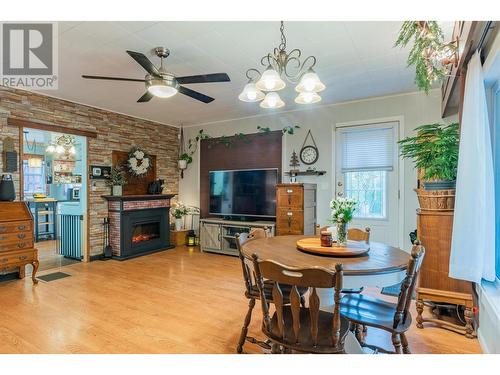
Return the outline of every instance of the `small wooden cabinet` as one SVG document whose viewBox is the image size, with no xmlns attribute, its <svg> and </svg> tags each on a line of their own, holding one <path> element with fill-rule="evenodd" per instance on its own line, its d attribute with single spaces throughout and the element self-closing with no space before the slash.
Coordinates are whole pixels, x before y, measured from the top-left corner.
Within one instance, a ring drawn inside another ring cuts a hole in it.
<svg viewBox="0 0 500 375">
<path fill-rule="evenodd" d="M 276 235 L 314 235 L 316 222 L 316 184 L 298 184 L 278 184 L 276 190 Z"/>
<path fill-rule="evenodd" d="M 33 264 L 32 279 L 33 283 L 37 284 L 36 273 L 38 269 L 38 256 L 37 249 L 34 248 L 33 223 L 33 217 L 25 202 L 0 202 L 0 270 L 4 270 L 12 268 L 19 268 L 19 277 L 23 278 L 25 273 L 24 268 L 26 264 Z"/>
</svg>

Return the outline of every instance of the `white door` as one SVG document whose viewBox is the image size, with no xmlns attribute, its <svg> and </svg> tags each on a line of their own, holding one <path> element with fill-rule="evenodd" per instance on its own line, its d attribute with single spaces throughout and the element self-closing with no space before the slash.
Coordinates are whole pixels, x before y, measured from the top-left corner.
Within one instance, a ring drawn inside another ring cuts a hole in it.
<svg viewBox="0 0 500 375">
<path fill-rule="evenodd" d="M 397 144 L 399 127 L 399 121 L 347 126 L 337 125 L 335 130 L 336 150 L 336 166 L 335 193 L 337 197 L 347 197 L 354 198 L 359 202 L 350 227 L 363 228 L 369 227 L 371 231 L 370 240 L 391 245 L 398 246 L 399 238 L 399 180 Z"/>
</svg>

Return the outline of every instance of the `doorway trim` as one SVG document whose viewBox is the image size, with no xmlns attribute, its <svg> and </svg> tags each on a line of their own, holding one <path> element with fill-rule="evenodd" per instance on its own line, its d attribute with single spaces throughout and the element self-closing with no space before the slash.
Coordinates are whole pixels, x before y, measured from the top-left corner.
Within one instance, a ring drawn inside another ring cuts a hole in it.
<svg viewBox="0 0 500 375">
<path fill-rule="evenodd" d="M 361 120 L 342 122 L 332 124 L 331 135 L 332 133 L 332 181 L 332 196 L 334 196 L 337 181 L 336 164 L 336 128 L 351 127 L 376 124 L 390 122 L 398 122 L 398 132 L 397 141 L 402 139 L 404 128 L 404 115 L 399 116 L 394 116 Z M 397 161 L 398 165 L 398 213 L 399 217 L 398 222 L 398 245 L 401 249 L 405 249 L 404 244 L 404 226 L 405 222 L 404 211 L 405 196 L 404 171 L 404 162 L 398 153 Z"/>
<path fill-rule="evenodd" d="M 86 201 L 86 210 L 83 230 L 86 234 L 84 239 L 83 250 L 83 255 L 82 262 L 90 262 L 90 250 L 89 246 L 90 238 L 90 226 L 89 222 L 90 218 L 90 178 L 88 170 L 90 164 L 89 143 L 90 138 L 97 138 L 97 132 L 69 128 L 62 126 L 54 125 L 47 123 L 38 122 L 10 117 L 7 120 L 7 125 L 12 126 L 17 126 L 19 129 L 19 159 L 18 163 L 19 173 L 19 196 L 21 201 L 23 200 L 24 182 L 23 162 L 24 150 L 24 139 L 23 130 L 26 128 L 62 133 L 86 137 L 86 165 L 87 169 L 86 178 Z"/>
</svg>

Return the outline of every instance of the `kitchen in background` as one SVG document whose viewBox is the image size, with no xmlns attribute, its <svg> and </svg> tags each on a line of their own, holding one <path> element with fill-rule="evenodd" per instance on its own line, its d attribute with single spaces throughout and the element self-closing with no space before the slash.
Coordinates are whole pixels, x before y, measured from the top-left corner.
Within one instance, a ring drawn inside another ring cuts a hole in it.
<svg viewBox="0 0 500 375">
<path fill-rule="evenodd" d="M 83 238 L 83 225 L 86 209 L 87 170 L 86 161 L 86 137 L 35 129 L 24 128 L 23 151 L 23 199 L 27 201 L 34 218 L 34 226 L 35 246 L 39 252 L 40 270 L 57 268 L 82 260 Z"/>
</svg>

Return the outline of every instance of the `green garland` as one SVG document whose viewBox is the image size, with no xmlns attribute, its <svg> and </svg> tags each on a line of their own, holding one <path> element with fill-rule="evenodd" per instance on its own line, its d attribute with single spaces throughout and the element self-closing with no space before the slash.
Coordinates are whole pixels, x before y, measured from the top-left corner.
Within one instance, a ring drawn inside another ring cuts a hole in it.
<svg viewBox="0 0 500 375">
<path fill-rule="evenodd" d="M 187 151 L 178 158 L 181 160 L 185 160 L 188 164 L 192 163 L 193 159 L 192 158 L 197 149 L 199 140 L 213 139 L 216 144 L 222 144 L 228 148 L 234 147 L 234 142 L 230 136 L 223 135 L 219 137 L 213 137 L 205 132 L 203 129 L 200 129 L 195 137 L 188 140 Z M 300 126 L 296 125 L 285 126 L 285 127 L 281 129 L 282 135 L 288 134 L 293 135 L 295 132 L 295 130 L 300 128 Z M 245 143 L 249 143 L 252 141 L 248 139 L 247 134 L 239 132 L 234 134 L 234 136 Z M 270 133 L 271 131 L 270 127 L 265 127 L 257 126 L 258 133 L 264 135 Z"/>
</svg>

